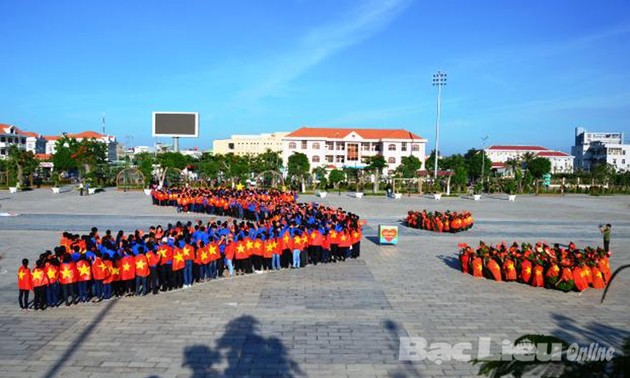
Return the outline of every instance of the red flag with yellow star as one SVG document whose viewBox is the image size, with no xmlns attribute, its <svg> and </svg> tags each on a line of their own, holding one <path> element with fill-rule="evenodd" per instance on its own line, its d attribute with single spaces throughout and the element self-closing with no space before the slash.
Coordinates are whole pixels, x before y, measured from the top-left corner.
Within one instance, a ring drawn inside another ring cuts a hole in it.
<svg viewBox="0 0 630 378">
<path fill-rule="evenodd" d="M 22 265 L 18 270 L 18 288 L 21 290 L 33 290 L 33 286 L 32 277 L 30 269 L 26 268 Z"/>
</svg>

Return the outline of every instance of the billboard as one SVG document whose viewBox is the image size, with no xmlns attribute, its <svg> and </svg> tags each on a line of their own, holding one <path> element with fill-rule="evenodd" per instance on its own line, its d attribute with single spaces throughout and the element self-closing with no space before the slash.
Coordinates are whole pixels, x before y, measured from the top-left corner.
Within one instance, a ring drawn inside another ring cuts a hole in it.
<svg viewBox="0 0 630 378">
<path fill-rule="evenodd" d="M 398 241 L 398 227 L 394 225 L 379 225 L 379 244 L 384 245 L 396 245 Z"/>
<path fill-rule="evenodd" d="M 198 113 L 194 112 L 153 112 L 152 133 L 152 137 L 198 137 L 199 126 L 198 117 Z"/>
</svg>

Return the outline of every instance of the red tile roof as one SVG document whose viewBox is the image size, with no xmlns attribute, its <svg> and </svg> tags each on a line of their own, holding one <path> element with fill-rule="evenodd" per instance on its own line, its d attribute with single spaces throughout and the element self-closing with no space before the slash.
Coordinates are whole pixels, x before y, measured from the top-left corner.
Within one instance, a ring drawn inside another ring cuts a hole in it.
<svg viewBox="0 0 630 378">
<path fill-rule="evenodd" d="M 80 133 L 74 134 L 68 134 L 68 137 L 73 138 L 89 139 L 92 138 L 99 139 L 105 137 L 106 137 L 106 135 L 98 133 L 99 132 L 89 131 L 85 131 Z"/>
<path fill-rule="evenodd" d="M 502 168 L 506 166 L 505 163 L 499 162 L 493 162 L 492 164 L 492 168 Z"/>
<path fill-rule="evenodd" d="M 537 153 L 537 156 L 544 157 L 565 157 L 572 156 L 568 154 L 563 152 L 557 151 L 542 151 Z"/>
<path fill-rule="evenodd" d="M 548 150 L 547 148 L 539 146 L 525 145 L 495 145 L 488 147 L 488 150 L 510 150 L 521 151 L 525 150 L 530 151 L 544 151 Z"/>
<path fill-rule="evenodd" d="M 302 138 L 318 138 L 341 139 L 345 137 L 353 131 L 365 139 L 377 140 L 382 139 L 415 139 L 419 140 L 424 138 L 403 129 L 371 129 L 349 128 L 321 128 L 303 127 L 287 135 L 287 137 Z"/>
<path fill-rule="evenodd" d="M 49 141 L 53 141 L 57 140 L 61 138 L 60 136 L 43 136 L 43 138 Z"/>
<path fill-rule="evenodd" d="M 17 134 L 24 136 L 37 138 L 39 136 L 37 133 L 24 131 L 16 127 L 16 130 Z"/>
</svg>

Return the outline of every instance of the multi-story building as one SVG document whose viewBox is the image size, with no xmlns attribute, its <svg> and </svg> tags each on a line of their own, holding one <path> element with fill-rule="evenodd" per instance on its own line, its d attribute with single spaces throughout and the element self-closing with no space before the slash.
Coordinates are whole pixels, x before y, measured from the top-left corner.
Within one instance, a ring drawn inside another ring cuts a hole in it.
<svg viewBox="0 0 630 378">
<path fill-rule="evenodd" d="M 85 131 L 83 132 L 74 134 L 68 133 L 64 133 L 60 136 L 46 136 L 42 137 L 46 140 L 45 154 L 54 154 L 56 151 L 56 144 L 57 140 L 65 136 L 65 137 L 81 141 L 85 139 L 94 139 L 107 145 L 107 160 L 114 163 L 118 158 L 118 144 L 115 136 L 102 134 L 97 132 L 89 131 Z"/>
<path fill-rule="evenodd" d="M 284 165 L 288 165 L 288 159 L 292 154 L 297 152 L 305 154 L 308 158 L 312 168 L 323 166 L 329 169 L 348 167 L 360 168 L 365 166 L 365 158 L 377 155 L 382 155 L 388 165 L 382 173 L 392 174 L 395 169 L 400 165 L 402 157 L 414 155 L 424 164 L 425 158 L 425 147 L 427 140 L 406 130 L 398 129 L 320 128 L 303 127 L 283 137 L 282 153 Z"/>
<path fill-rule="evenodd" d="M 575 144 L 572 148 L 572 153 L 576 158 L 576 162 L 575 166 L 576 170 L 580 170 L 588 172 L 597 165 L 606 164 L 611 164 L 619 171 L 630 170 L 630 144 L 624 144 L 624 133 L 620 132 L 588 132 L 584 129 L 579 127 L 575 129 Z"/>
<path fill-rule="evenodd" d="M 289 133 L 285 132 L 273 132 L 275 133 L 270 133 L 254 135 L 232 135 L 230 139 L 216 140 L 213 141 L 213 154 L 226 154 L 231 153 L 242 156 L 249 155 L 255 155 L 264 153 L 268 150 L 275 152 L 281 152 L 283 144 L 281 139 Z"/>
<path fill-rule="evenodd" d="M 485 154 L 492 162 L 492 167 L 499 170 L 505 168 L 505 162 L 509 159 L 521 159 L 527 153 L 531 153 L 538 157 L 543 157 L 549 159 L 551 163 L 551 173 L 572 173 L 574 157 L 564 152 L 551 150 L 541 146 L 523 145 L 492 145 L 484 150 Z"/>
<path fill-rule="evenodd" d="M 26 150 L 26 142 L 27 136 L 20 134 L 20 130 L 16 127 L 12 125 L 0 124 L 0 159 L 5 159 L 8 157 L 10 146 L 17 146 L 18 149 L 22 150 Z"/>
</svg>

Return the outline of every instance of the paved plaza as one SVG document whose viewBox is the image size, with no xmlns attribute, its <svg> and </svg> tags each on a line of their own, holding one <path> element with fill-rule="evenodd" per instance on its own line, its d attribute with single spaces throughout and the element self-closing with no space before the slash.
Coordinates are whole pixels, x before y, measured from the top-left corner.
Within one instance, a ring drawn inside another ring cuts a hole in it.
<svg viewBox="0 0 630 378">
<path fill-rule="evenodd" d="M 0 275 L 0 374 L 4 377 L 64 376 L 159 377 L 243 376 L 398 377 L 475 375 L 479 368 L 465 362 L 399 361 L 399 337 L 424 337 L 429 342 L 471 342 L 476 346 L 480 337 L 491 337 L 497 352 L 503 339 L 513 340 L 524 333 L 550 333 L 581 344 L 593 341 L 619 347 L 623 338 L 630 335 L 630 272 L 616 279 L 604 305 L 599 303 L 603 291 L 590 289 L 580 294 L 548 290 L 515 283 L 499 283 L 462 274 L 457 264 L 458 243 L 527 241 L 598 246 L 603 242 L 597 226 L 602 223 L 613 224 L 611 268 L 630 263 L 630 196 L 594 197 L 583 195 L 545 197 L 519 196 L 514 203 L 497 194 L 478 201 L 462 198 L 405 197 L 396 201 L 374 196 L 357 199 L 335 193 L 324 199 L 304 195 L 299 200 L 321 202 L 355 212 L 367 220 L 359 260 L 220 280 L 196 285 L 190 289 L 22 314 L 17 303 L 16 271 L 23 256 L 34 262 L 38 254 L 57 245 L 61 231 L 88 231 L 90 227 L 127 231 L 182 220 L 208 220 L 208 216 L 176 213 L 174 208 L 152 206 L 148 197 L 139 192 L 124 193 L 111 190 L 84 198 L 72 191 L 56 195 L 44 189 L 15 194 L 0 192 L 0 212 L 21 214 L 14 217 L 0 217 L 0 265 L 9 272 Z M 399 246 L 379 246 L 375 241 L 378 224 L 397 224 L 411 210 L 470 210 L 476 222 L 471 230 L 458 234 L 439 234 L 400 226 Z"/>
</svg>

